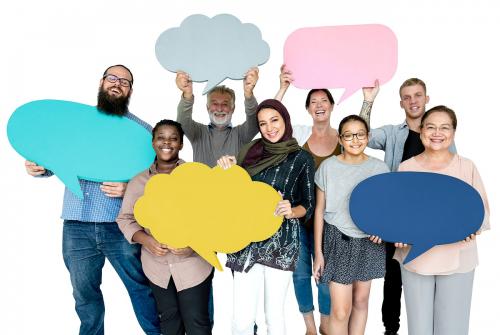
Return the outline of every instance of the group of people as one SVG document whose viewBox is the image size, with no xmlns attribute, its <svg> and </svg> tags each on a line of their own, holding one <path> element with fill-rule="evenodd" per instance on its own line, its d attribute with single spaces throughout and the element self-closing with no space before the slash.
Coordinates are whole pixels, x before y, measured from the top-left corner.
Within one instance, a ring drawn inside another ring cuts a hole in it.
<svg viewBox="0 0 500 335">
<path fill-rule="evenodd" d="M 281 226 L 273 236 L 227 256 L 226 266 L 233 272 L 233 334 L 251 335 L 259 331 L 255 323 L 260 293 L 264 294 L 267 334 L 286 334 L 284 304 L 289 285 L 292 280 L 299 309 L 303 316 L 307 335 L 318 334 L 313 314 L 314 308 L 311 275 L 317 280 L 320 317 L 319 334 L 365 334 L 371 279 L 384 278 L 384 297 L 382 315 L 386 334 L 397 334 L 399 327 L 401 292 L 404 287 L 409 335 L 467 334 L 474 269 L 477 265 L 476 235 L 489 227 L 487 214 L 480 230 L 463 241 L 434 247 L 407 264 L 402 265 L 410 247 L 403 241 L 384 242 L 379 236 L 370 236 L 358 228 L 349 215 L 349 196 L 358 183 L 371 176 L 392 171 L 426 171 L 454 176 L 473 186 L 480 194 L 488 214 L 488 202 L 479 173 L 471 161 L 457 154 L 453 142 L 458 119 L 452 109 L 442 105 L 426 110 L 429 99 L 424 82 L 416 78 L 407 79 L 400 87 L 400 106 L 405 110 L 405 122 L 370 130 L 371 108 L 379 90 L 378 84 L 363 89 L 364 99 L 360 114 L 345 116 L 336 130 L 330 122 L 335 100 L 326 88 L 313 89 L 307 95 L 305 107 L 312 119 L 312 126 L 293 125 L 289 112 L 281 102 L 294 75 L 283 65 L 280 75 L 280 88 L 275 97 L 258 103 L 253 93 L 258 79 L 258 68 L 249 69 L 243 81 L 246 122 L 233 128 L 231 120 L 235 107 L 235 91 L 224 86 L 216 86 L 206 94 L 210 125 L 193 121 L 193 85 L 188 73 L 177 72 L 176 85 L 182 93 L 177 112 L 177 121 L 161 120 L 152 128 L 128 111 L 128 102 L 132 92 L 133 78 L 131 71 L 123 65 L 114 65 L 105 70 L 100 82 L 97 106 L 100 112 L 132 119 L 152 132 L 152 146 L 157 156 L 149 168 L 136 176 L 128 183 L 80 181 L 85 198 L 79 199 L 66 188 L 63 206 L 63 256 L 71 278 L 76 310 L 81 321 L 80 334 L 104 334 L 104 301 L 100 289 L 102 269 L 106 257 L 116 270 L 128 291 L 139 323 L 146 334 L 211 334 L 213 323 L 213 267 L 190 248 L 177 249 L 159 242 L 135 220 L 133 208 L 149 179 L 157 173 L 170 173 L 184 161 L 179 157 L 185 134 L 193 147 L 193 161 L 226 169 L 236 164 L 244 168 L 253 180 L 267 183 L 283 195 L 273 214 L 284 217 Z M 28 160 L 25 165 L 28 173 L 34 176 L 51 176 L 52 172 Z M 385 151 L 384 161 L 368 156 L 364 151 L 367 146 Z"/>
</svg>

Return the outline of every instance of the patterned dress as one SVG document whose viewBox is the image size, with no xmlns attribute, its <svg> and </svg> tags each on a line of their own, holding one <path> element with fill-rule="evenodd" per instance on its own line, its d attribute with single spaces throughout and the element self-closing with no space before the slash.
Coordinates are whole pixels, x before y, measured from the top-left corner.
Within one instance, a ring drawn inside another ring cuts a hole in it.
<svg viewBox="0 0 500 335">
<path fill-rule="evenodd" d="M 295 152 L 290 153 L 284 161 L 277 165 L 269 167 L 252 177 L 252 180 L 266 183 L 283 194 L 283 199 L 290 201 L 292 207 L 302 205 L 306 210 L 306 215 L 301 220 L 307 220 L 313 214 L 315 203 L 314 194 L 315 190 L 314 179 L 314 162 L 310 154 L 301 149 Z M 226 266 L 237 272 L 248 272 L 255 263 L 287 271 L 294 271 L 298 256 L 299 249 L 299 219 L 284 219 L 280 228 L 275 234 L 266 240 L 252 243 L 236 253 L 228 254 Z M 248 267 L 244 267 L 248 259 Z"/>
</svg>

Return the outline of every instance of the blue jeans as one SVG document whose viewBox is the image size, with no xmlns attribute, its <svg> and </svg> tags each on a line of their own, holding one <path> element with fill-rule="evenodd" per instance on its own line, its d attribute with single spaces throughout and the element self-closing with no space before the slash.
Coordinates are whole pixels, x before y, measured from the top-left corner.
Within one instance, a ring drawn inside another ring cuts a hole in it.
<svg viewBox="0 0 500 335">
<path fill-rule="evenodd" d="M 293 274 L 294 289 L 300 312 L 304 314 L 311 312 L 315 309 L 314 308 L 311 282 L 312 270 L 312 259 L 314 255 L 314 240 L 313 229 L 306 229 L 302 223 L 299 230 L 299 239 L 300 245 L 297 266 Z M 320 313 L 327 316 L 330 314 L 330 297 L 328 285 L 326 282 L 318 285 L 318 303 Z"/>
<path fill-rule="evenodd" d="M 116 223 L 102 223 L 71 221 L 64 221 L 63 234 L 63 255 L 65 264 L 70 273 L 71 280 L 75 302 L 75 308 L 81 322 L 80 335 L 99 335 L 104 334 L 104 301 L 100 286 L 102 279 L 102 269 L 107 258 L 124 284 L 130 297 L 136 317 L 143 331 L 149 335 L 160 335 L 159 321 L 154 299 L 146 277 L 143 272 L 140 257 L 140 245 L 132 245 L 127 242 Z"/>
</svg>

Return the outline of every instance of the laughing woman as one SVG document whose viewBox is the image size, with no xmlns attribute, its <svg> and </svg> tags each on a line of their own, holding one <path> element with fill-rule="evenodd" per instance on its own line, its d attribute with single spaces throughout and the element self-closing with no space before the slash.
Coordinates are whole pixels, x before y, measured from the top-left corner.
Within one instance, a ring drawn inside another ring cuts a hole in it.
<svg viewBox="0 0 500 335">
<path fill-rule="evenodd" d="M 237 163 L 247 170 L 253 180 L 267 183 L 282 194 L 283 200 L 278 203 L 275 214 L 283 217 L 283 221 L 278 231 L 268 239 L 260 242 L 254 242 L 239 252 L 228 255 L 226 266 L 234 270 L 233 335 L 244 335 L 253 334 L 253 327 L 256 315 L 260 292 L 264 291 L 265 318 L 269 335 L 281 335 L 286 333 L 284 314 L 284 303 L 289 284 L 296 266 L 299 250 L 299 222 L 310 217 L 314 208 L 314 162 L 309 153 L 301 149 L 293 137 L 289 114 L 285 107 L 277 100 L 269 99 L 262 102 L 257 109 L 257 116 L 261 137 L 245 146 L 238 155 Z M 219 167 L 227 168 L 236 163 L 235 157 L 225 156 L 218 160 Z"/>
<path fill-rule="evenodd" d="M 457 123 L 455 112 L 446 106 L 436 106 L 425 113 L 422 118 L 420 128 L 420 137 L 424 148 L 424 152 L 402 163 L 398 171 L 414 171 L 444 174 L 460 179 L 475 188 L 479 193 L 484 203 L 485 213 L 484 220 L 479 232 L 468 237 L 463 241 L 443 245 L 435 246 L 412 261 L 400 266 L 401 270 L 408 322 L 408 335 L 468 335 L 470 309 L 474 274 L 474 270 L 478 263 L 478 257 L 475 236 L 483 230 L 489 229 L 489 208 L 486 193 L 479 172 L 472 161 L 449 151 L 454 139 Z M 402 264 L 410 248 L 402 243 L 396 243 L 397 250 L 394 257 Z"/>
<path fill-rule="evenodd" d="M 293 125 L 293 135 L 301 147 L 312 155 L 316 170 L 322 162 L 332 156 L 341 154 L 341 149 L 337 130 L 331 126 L 330 122 L 335 103 L 332 95 L 329 90 L 322 88 L 310 90 L 306 98 L 305 107 L 312 120 L 312 126 L 298 125 Z M 314 236 L 313 232 L 314 216 L 300 225 L 299 234 L 300 247 L 297 267 L 293 274 L 294 290 L 299 309 L 303 316 L 306 329 L 306 335 L 317 335 L 313 311 L 314 311 L 313 292 L 311 283 L 312 269 L 312 261 L 314 254 Z M 317 287 L 320 318 L 319 334 L 326 334 L 326 328 L 330 311 L 330 295 L 327 283 L 319 283 Z M 283 65 L 280 72 L 280 88 L 275 99 L 282 100 L 293 79 L 292 73 Z"/>
</svg>

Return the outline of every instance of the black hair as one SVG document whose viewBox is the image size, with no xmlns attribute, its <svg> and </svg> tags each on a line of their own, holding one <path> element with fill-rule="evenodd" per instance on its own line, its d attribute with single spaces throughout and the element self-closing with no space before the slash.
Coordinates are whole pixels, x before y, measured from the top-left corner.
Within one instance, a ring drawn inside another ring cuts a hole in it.
<svg viewBox="0 0 500 335">
<path fill-rule="evenodd" d="M 311 97 L 313 93 L 318 92 L 323 92 L 326 94 L 329 101 L 333 106 L 335 103 L 332 95 L 328 89 L 324 88 L 319 88 L 321 89 L 314 89 L 310 90 L 307 96 L 305 104 L 305 106 L 306 110 L 309 106 Z"/>
<path fill-rule="evenodd" d="M 364 119 L 357 115 L 349 115 L 345 117 L 344 117 L 339 124 L 338 130 L 339 134 L 342 134 L 342 129 L 346 123 L 353 121 L 358 121 L 362 123 L 365 127 L 366 131 L 369 132 L 369 127 L 367 123 Z"/>
<path fill-rule="evenodd" d="M 170 126 L 174 127 L 178 131 L 180 138 L 180 143 L 182 144 L 183 142 L 184 132 L 180 123 L 177 122 L 169 119 L 164 119 L 160 121 L 153 127 L 152 134 L 153 140 L 154 138 L 156 133 L 160 127 L 165 126 Z"/>
<path fill-rule="evenodd" d="M 110 66 L 104 71 L 103 76 L 103 77 L 106 76 L 109 69 L 115 67 L 121 67 L 128 71 L 131 77 L 131 81 L 130 82 L 132 87 L 134 80 L 133 75 L 130 69 L 125 66 L 121 64 L 117 64 L 115 65 Z"/>
</svg>

